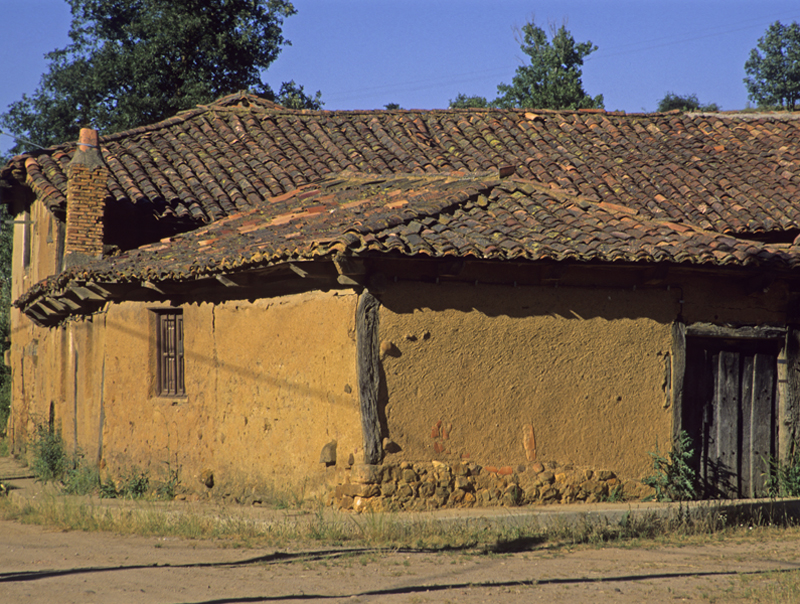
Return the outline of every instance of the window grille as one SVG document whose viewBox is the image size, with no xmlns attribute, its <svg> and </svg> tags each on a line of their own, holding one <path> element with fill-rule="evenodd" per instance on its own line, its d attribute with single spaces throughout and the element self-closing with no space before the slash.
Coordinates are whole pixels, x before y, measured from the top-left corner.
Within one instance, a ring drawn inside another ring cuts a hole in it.
<svg viewBox="0 0 800 604">
<path fill-rule="evenodd" d="M 157 395 L 162 396 L 185 396 L 184 375 L 183 317 L 181 311 L 163 311 L 157 313 L 157 365 Z"/>
</svg>

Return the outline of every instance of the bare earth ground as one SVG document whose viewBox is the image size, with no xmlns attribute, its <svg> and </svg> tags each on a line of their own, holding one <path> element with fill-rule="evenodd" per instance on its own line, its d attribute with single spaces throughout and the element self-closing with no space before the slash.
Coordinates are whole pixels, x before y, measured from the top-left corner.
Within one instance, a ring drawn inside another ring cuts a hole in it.
<svg viewBox="0 0 800 604">
<path fill-rule="evenodd" d="M 800 591 L 800 541 L 797 530 L 765 532 L 755 539 L 746 534 L 724 540 L 708 536 L 698 544 L 681 546 L 549 548 L 533 544 L 530 551 L 507 554 L 482 554 L 466 552 L 427 553 L 344 548 L 316 549 L 233 548 L 230 541 L 210 541 L 157 537 L 120 536 L 108 533 L 67 532 L 0 520 L 0 603 L 227 603 L 320 601 L 357 603 L 366 602 L 413 603 L 436 602 L 470 603 L 507 602 L 621 602 L 796 602 Z"/>
<path fill-rule="evenodd" d="M 333 602 L 462 602 L 466 603 L 507 602 L 714 602 L 749 601 L 756 593 L 758 602 L 790 602 L 781 596 L 780 582 L 787 572 L 799 572 L 800 541 L 726 542 L 710 545 L 650 549 L 592 548 L 497 555 L 468 555 L 457 553 L 348 553 L 336 549 L 301 552 L 278 552 L 268 549 L 226 549 L 214 542 L 121 536 L 104 533 L 56 532 L 40 527 L 0 521 L 0 599 L 4 602 L 123 603 L 212 603 L 318 601 Z"/>
</svg>

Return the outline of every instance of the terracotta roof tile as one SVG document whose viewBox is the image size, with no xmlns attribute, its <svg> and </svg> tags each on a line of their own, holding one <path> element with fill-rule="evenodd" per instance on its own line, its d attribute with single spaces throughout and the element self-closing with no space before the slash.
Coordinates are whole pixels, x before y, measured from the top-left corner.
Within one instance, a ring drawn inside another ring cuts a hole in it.
<svg viewBox="0 0 800 604">
<path fill-rule="evenodd" d="M 797 268 L 800 256 L 792 247 L 749 241 L 688 225 L 655 220 L 611 203 L 594 203 L 580 197 L 553 195 L 548 188 L 521 181 L 455 175 L 374 177 L 350 174 L 347 179 L 332 177 L 275 197 L 260 206 L 239 212 L 201 228 L 67 271 L 33 287 L 18 303 L 23 306 L 42 294 L 56 292 L 73 280 L 128 281 L 190 280 L 219 273 L 299 260 L 311 260 L 341 252 L 357 254 L 396 254 L 442 258 L 452 254 L 482 259 L 673 263 L 721 266 L 769 266 L 785 269 Z M 399 190 L 409 202 L 399 216 L 395 207 Z"/>
<path fill-rule="evenodd" d="M 492 170 L 501 165 L 515 166 L 517 176 L 567 193 L 631 208 L 650 218 L 684 222 L 720 232 L 757 233 L 800 228 L 800 207 L 793 201 L 800 186 L 800 152 L 794 142 L 800 135 L 800 121 L 789 117 L 693 114 L 620 115 L 605 113 L 499 110 L 302 112 L 286 110 L 240 93 L 150 126 L 102 138 L 102 152 L 113 175 L 108 185 L 115 204 L 136 206 L 149 216 L 161 217 L 165 235 L 176 228 L 171 219 L 183 218 L 181 229 L 230 216 L 272 197 L 345 170 L 376 174 L 409 173 L 427 174 Z M 65 205 L 65 167 L 74 149 L 65 146 L 14 158 L 0 175 L 6 181 L 22 178 L 55 213 L 63 213 Z"/>
</svg>

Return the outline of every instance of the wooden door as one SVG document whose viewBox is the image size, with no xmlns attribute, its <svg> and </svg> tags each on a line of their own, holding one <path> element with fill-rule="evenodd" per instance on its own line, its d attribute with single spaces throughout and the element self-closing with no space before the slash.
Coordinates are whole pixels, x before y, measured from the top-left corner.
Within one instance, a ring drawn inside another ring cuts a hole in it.
<svg viewBox="0 0 800 604">
<path fill-rule="evenodd" d="M 742 340 L 690 337 L 687 344 L 682 425 L 692 439 L 695 451 L 695 466 L 703 495 L 707 497 L 755 497 L 764 495 L 769 458 L 775 454 L 777 428 L 776 424 L 777 362 L 780 344 L 766 340 Z"/>
</svg>

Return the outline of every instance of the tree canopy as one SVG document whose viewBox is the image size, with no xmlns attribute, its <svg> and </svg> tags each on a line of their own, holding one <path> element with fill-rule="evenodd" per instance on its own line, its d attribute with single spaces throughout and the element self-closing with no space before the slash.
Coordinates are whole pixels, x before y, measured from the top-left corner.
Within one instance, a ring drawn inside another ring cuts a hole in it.
<svg viewBox="0 0 800 604">
<path fill-rule="evenodd" d="M 530 59 L 530 64 L 518 67 L 510 85 L 502 83 L 498 86 L 499 96 L 493 104 L 508 108 L 515 107 L 557 109 L 603 108 L 603 95 L 592 97 L 584 91 L 581 77 L 584 58 L 598 49 L 590 41 L 578 43 L 564 25 L 557 29 L 551 24 L 550 40 L 544 29 L 531 22 L 521 27 L 521 49 Z"/>
<path fill-rule="evenodd" d="M 180 111 L 242 89 L 248 89 L 269 99 L 297 108 L 317 108 L 321 105 L 320 94 L 310 98 L 295 82 L 284 83 L 277 95 L 259 76 L 278 56 L 283 46 L 290 44 L 282 35 L 283 20 L 296 12 L 289 0 L 93 0 L 68 0 L 72 13 L 69 46 L 46 54 L 50 64 L 35 92 L 10 105 L 8 111 L 0 116 L 0 126 L 43 146 L 75 139 L 80 127 L 89 125 L 103 132 L 119 131 L 166 118 Z M 25 146 L 18 143 L 12 151 L 21 152 Z"/>
<path fill-rule="evenodd" d="M 800 97 L 800 26 L 795 22 L 786 26 L 776 20 L 767 30 L 764 36 L 758 39 L 757 47 L 751 50 L 750 55 L 745 64 L 745 71 L 748 77 L 743 79 L 751 99 L 760 106 L 778 106 L 793 111 Z"/>
<path fill-rule="evenodd" d="M 449 101 L 449 108 L 485 108 L 491 106 L 485 97 L 477 96 L 468 96 L 460 92 L 455 99 Z"/>
<path fill-rule="evenodd" d="M 715 112 L 720 111 L 720 107 L 715 103 L 711 103 L 703 105 L 700 102 L 696 94 L 692 94 L 684 96 L 678 95 L 672 92 L 667 92 L 663 98 L 658 103 L 657 112 L 666 112 L 674 110 L 678 110 L 687 112 L 692 111 Z"/>
<path fill-rule="evenodd" d="M 530 64 L 518 67 L 510 85 L 502 83 L 497 86 L 499 96 L 491 101 L 481 96 L 471 96 L 461 93 L 448 103 L 450 108 L 476 108 L 489 107 L 562 109 L 603 108 L 603 96 L 590 97 L 584 90 L 581 78 L 583 59 L 598 48 L 589 41 L 578 43 L 564 25 L 558 28 L 551 24 L 549 40 L 546 31 L 531 21 L 521 28 L 518 39 L 521 49 L 530 59 Z"/>
</svg>

